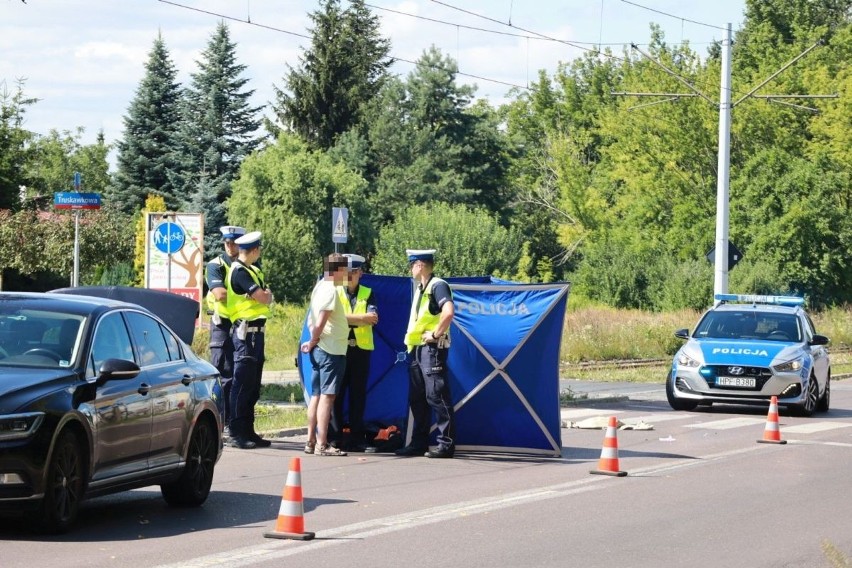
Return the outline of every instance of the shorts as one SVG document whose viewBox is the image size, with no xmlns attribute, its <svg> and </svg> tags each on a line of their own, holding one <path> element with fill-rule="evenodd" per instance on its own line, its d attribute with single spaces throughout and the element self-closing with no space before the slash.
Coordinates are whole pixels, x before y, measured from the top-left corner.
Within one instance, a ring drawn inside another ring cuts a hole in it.
<svg viewBox="0 0 852 568">
<path fill-rule="evenodd" d="M 338 394 L 345 370 L 346 362 L 346 355 L 335 355 L 327 353 L 318 347 L 315 347 L 310 353 L 310 358 L 312 365 L 311 390 L 312 396 L 321 394 L 328 395 L 334 395 Z"/>
</svg>

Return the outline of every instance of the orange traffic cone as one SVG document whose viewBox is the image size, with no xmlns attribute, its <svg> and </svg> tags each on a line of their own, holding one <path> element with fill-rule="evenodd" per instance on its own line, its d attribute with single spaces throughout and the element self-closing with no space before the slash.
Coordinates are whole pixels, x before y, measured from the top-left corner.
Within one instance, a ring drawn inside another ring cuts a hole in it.
<svg viewBox="0 0 852 568">
<path fill-rule="evenodd" d="M 781 439 L 779 427 L 777 396 L 772 396 L 770 402 L 766 425 L 764 430 L 763 439 L 756 441 L 760 443 L 786 444 L 787 441 Z"/>
<path fill-rule="evenodd" d="M 589 471 L 592 474 L 596 474 L 616 476 L 620 477 L 628 475 L 626 471 L 620 471 L 619 467 L 617 434 L 617 418 L 613 416 L 609 420 L 598 465 L 598 469 Z"/>
<path fill-rule="evenodd" d="M 300 458 L 296 457 L 290 459 L 289 471 L 283 493 L 276 524 L 274 532 L 265 532 L 263 537 L 282 539 L 312 540 L 316 533 L 304 531 L 303 504 L 301 485 L 301 465 Z"/>
</svg>

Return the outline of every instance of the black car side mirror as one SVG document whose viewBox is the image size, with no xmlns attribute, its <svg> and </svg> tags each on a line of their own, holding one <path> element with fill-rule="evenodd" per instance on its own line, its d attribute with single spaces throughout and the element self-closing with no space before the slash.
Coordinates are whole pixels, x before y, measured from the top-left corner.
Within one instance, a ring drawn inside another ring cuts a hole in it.
<svg viewBox="0 0 852 568">
<path fill-rule="evenodd" d="M 817 346 L 820 345 L 827 345 L 830 341 L 828 337 L 823 335 L 815 334 L 814 335 L 809 343 L 811 345 Z"/>
<path fill-rule="evenodd" d="M 122 380 L 135 378 L 141 371 L 140 367 L 134 362 L 127 360 L 110 358 L 104 361 L 99 369 L 97 382 L 100 386 L 110 380 Z"/>
<path fill-rule="evenodd" d="M 684 328 L 685 329 L 680 329 L 674 332 L 675 337 L 680 338 L 678 339 L 688 340 L 689 338 L 689 333 L 688 329 Z"/>
</svg>

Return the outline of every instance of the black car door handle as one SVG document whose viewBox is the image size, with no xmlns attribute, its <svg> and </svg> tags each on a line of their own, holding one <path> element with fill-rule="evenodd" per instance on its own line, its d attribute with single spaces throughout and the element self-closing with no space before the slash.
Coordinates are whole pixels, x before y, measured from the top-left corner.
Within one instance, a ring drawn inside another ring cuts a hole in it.
<svg viewBox="0 0 852 568">
<path fill-rule="evenodd" d="M 150 392 L 151 386 L 145 383 L 142 383 L 137 391 L 137 392 L 142 395 L 146 395 Z"/>
<path fill-rule="evenodd" d="M 188 386 L 192 381 L 192 377 L 188 375 L 184 375 L 181 381 L 183 385 Z"/>
</svg>

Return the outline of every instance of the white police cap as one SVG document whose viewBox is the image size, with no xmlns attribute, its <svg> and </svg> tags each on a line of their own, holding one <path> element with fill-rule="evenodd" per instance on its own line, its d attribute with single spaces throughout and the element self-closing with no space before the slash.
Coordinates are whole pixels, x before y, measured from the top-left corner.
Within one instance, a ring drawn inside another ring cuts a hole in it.
<svg viewBox="0 0 852 568">
<path fill-rule="evenodd" d="M 366 260 L 363 256 L 356 254 L 345 254 L 342 255 L 348 259 L 348 266 L 350 270 L 361 269 Z"/>
<path fill-rule="evenodd" d="M 413 262 L 418 260 L 432 262 L 434 261 L 434 255 L 437 249 L 407 249 L 406 253 L 408 257 L 408 262 Z"/>
<path fill-rule="evenodd" d="M 228 239 L 233 240 L 245 234 L 247 229 L 239 226 L 223 226 L 219 229 L 222 234 L 222 239 Z"/>
<path fill-rule="evenodd" d="M 242 236 L 236 239 L 235 242 L 240 249 L 251 249 L 256 247 L 261 244 L 261 239 L 262 233 L 259 231 L 253 231 Z"/>
</svg>

